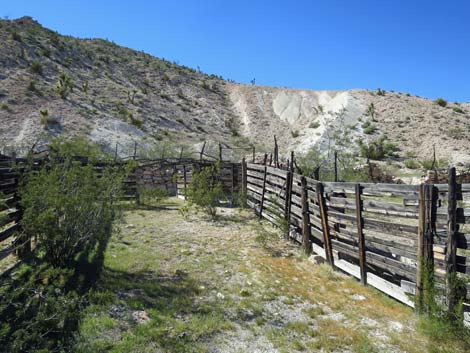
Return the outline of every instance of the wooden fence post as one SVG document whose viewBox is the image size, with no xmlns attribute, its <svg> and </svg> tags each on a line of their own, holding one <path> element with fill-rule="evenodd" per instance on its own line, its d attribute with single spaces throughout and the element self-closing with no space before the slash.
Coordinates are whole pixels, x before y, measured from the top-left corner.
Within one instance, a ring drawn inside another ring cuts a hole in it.
<svg viewBox="0 0 470 353">
<path fill-rule="evenodd" d="M 367 285 L 367 265 L 365 247 L 365 240 L 363 230 L 362 205 L 361 194 L 362 196 L 362 186 L 358 183 L 355 187 L 356 211 L 356 216 L 358 239 L 358 243 L 359 259 L 361 279 L 360 280 L 363 285 Z"/>
<path fill-rule="evenodd" d="M 312 252 L 312 248 L 310 240 L 311 237 L 310 220 L 308 202 L 308 196 L 307 183 L 306 179 L 303 175 L 301 178 L 301 184 L 302 192 L 301 196 L 302 210 L 302 234 L 304 251 L 308 255 Z"/>
<path fill-rule="evenodd" d="M 222 163 L 222 146 L 220 142 L 219 143 L 219 158 Z"/>
<path fill-rule="evenodd" d="M 235 163 L 231 163 L 231 188 L 232 198 L 233 200 L 233 195 L 235 191 Z"/>
<path fill-rule="evenodd" d="M 253 146 L 252 149 L 252 163 L 255 163 L 255 146 Z"/>
<path fill-rule="evenodd" d="M 290 170 L 287 170 L 286 178 L 285 199 L 284 213 L 284 217 L 287 227 L 287 232 L 286 236 L 289 236 L 290 220 L 289 200 L 291 199 L 292 189 L 291 191 L 292 185 L 292 178 L 293 178 L 292 174 Z"/>
<path fill-rule="evenodd" d="M 433 234 L 435 218 L 435 209 L 437 197 L 434 186 L 427 184 L 420 184 L 419 201 L 419 212 L 418 235 L 417 277 L 416 286 L 417 308 L 418 312 L 422 312 L 427 309 L 426 307 L 426 298 L 429 293 L 431 278 L 434 274 L 433 269 Z"/>
<path fill-rule="evenodd" d="M 242 193 L 243 197 L 246 197 L 247 189 L 247 166 L 245 158 L 243 158 L 242 161 Z"/>
<path fill-rule="evenodd" d="M 200 162 L 202 162 L 203 158 L 203 156 L 206 144 L 206 141 L 204 141 L 203 145 L 200 152 Z"/>
<path fill-rule="evenodd" d="M 316 186 L 317 200 L 320 210 L 322 225 L 322 229 L 324 241 L 324 245 L 326 257 L 328 262 L 332 266 L 334 266 L 334 262 L 329 229 L 325 198 L 324 197 L 324 190 L 323 185 L 320 181 Z"/>
<path fill-rule="evenodd" d="M 457 191 L 456 170 L 454 166 L 448 170 L 448 224 L 445 263 L 446 261 L 446 295 L 448 311 L 451 317 L 454 317 L 455 310 L 457 302 L 455 283 L 456 264 L 457 242 L 457 234 L 458 230 L 457 217 Z"/>
<path fill-rule="evenodd" d="M 265 154 L 264 159 L 264 171 L 263 182 L 261 200 L 260 205 L 259 218 L 262 218 L 262 215 L 265 197 L 266 182 L 267 176 L 267 154 Z"/>
<path fill-rule="evenodd" d="M 334 181 L 337 182 L 338 182 L 338 173 L 337 164 L 338 158 L 337 151 L 335 151 L 334 154 Z"/>
<path fill-rule="evenodd" d="M 184 197 L 186 200 L 187 190 L 187 174 L 186 165 L 183 165 L 183 173 L 184 189 Z"/>
<path fill-rule="evenodd" d="M 293 182 L 294 176 L 293 163 L 294 153 L 292 150 L 291 155 L 291 159 L 289 164 L 288 165 L 288 172 L 286 182 L 286 188 L 285 211 L 285 217 L 287 224 L 287 235 L 288 237 L 290 232 L 291 216 L 291 210 L 292 196 Z"/>
</svg>

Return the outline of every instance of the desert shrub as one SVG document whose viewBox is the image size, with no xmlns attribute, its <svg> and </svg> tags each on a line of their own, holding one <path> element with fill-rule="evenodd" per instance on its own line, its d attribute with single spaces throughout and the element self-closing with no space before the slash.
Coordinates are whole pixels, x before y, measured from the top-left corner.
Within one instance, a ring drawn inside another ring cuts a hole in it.
<svg viewBox="0 0 470 353">
<path fill-rule="evenodd" d="M 423 159 L 425 160 L 420 160 L 419 162 L 424 169 L 429 170 L 436 168 L 438 169 L 446 167 L 448 163 L 449 162 L 444 159 L 436 159 L 435 161 L 432 159 Z"/>
<path fill-rule="evenodd" d="M 446 100 L 442 98 L 437 98 L 434 102 L 438 105 L 442 107 L 446 107 L 448 103 L 447 100 Z"/>
<path fill-rule="evenodd" d="M 315 122 L 310 123 L 309 127 L 315 129 L 319 127 L 320 127 L 320 123 L 317 121 L 313 121 Z"/>
<path fill-rule="evenodd" d="M 39 61 L 35 60 L 36 61 L 33 61 L 30 68 L 32 73 L 36 74 L 41 75 L 43 71 L 43 67 L 41 63 Z"/>
<path fill-rule="evenodd" d="M 16 41 L 21 42 L 22 42 L 22 38 L 20 34 L 18 32 L 14 31 L 12 32 L 11 33 L 11 38 Z"/>
<path fill-rule="evenodd" d="M 385 96 L 385 91 L 380 88 L 378 88 L 377 91 L 377 95 L 381 96 Z"/>
<path fill-rule="evenodd" d="M 135 117 L 134 116 L 131 112 L 129 116 L 130 122 L 131 124 L 136 127 L 140 129 L 143 125 L 143 121 L 142 120 Z"/>
<path fill-rule="evenodd" d="M 371 120 L 367 120 L 360 126 L 363 128 L 363 132 L 366 134 L 373 134 L 377 129 L 375 125 L 373 125 Z"/>
<path fill-rule="evenodd" d="M 0 109 L 7 111 L 11 111 L 10 107 L 5 103 L 0 103 Z"/>
<path fill-rule="evenodd" d="M 464 114 L 465 112 L 462 108 L 458 107 L 453 107 L 452 110 L 457 113 Z"/>
<path fill-rule="evenodd" d="M 295 130 L 291 131 L 291 134 L 293 138 L 297 138 L 299 135 L 300 134 L 298 130 Z"/>
<path fill-rule="evenodd" d="M 360 139 L 359 142 L 360 151 L 362 157 L 371 159 L 376 160 L 381 160 L 388 157 L 391 157 L 397 149 L 396 145 L 391 142 L 382 134 L 380 137 L 369 143 L 363 143 Z"/>
<path fill-rule="evenodd" d="M 142 185 L 137 188 L 138 199 L 138 203 L 142 205 L 146 205 L 150 206 L 159 204 L 164 200 L 169 197 L 168 191 L 157 187 L 144 186 Z"/>
<path fill-rule="evenodd" d="M 56 122 L 56 120 L 49 115 L 48 109 L 42 109 L 38 112 L 40 113 L 40 122 L 44 129 L 46 129 L 48 128 L 50 124 L 52 124 Z"/>
<path fill-rule="evenodd" d="M 220 200 L 223 196 L 223 190 L 221 182 L 218 180 L 219 172 L 219 166 L 218 163 L 213 165 L 201 168 L 201 171 L 193 174 L 191 183 L 187 189 L 186 197 L 190 205 L 202 210 L 212 217 L 216 217 L 216 208 L 219 204 Z"/>
<path fill-rule="evenodd" d="M 113 159 L 113 155 L 105 153 L 99 145 L 81 137 L 63 138 L 59 137 L 54 139 L 50 141 L 49 146 L 50 153 L 51 157 L 56 158 L 66 158 L 68 159 L 77 156 L 85 157 L 92 162 L 109 160 Z"/>
<path fill-rule="evenodd" d="M 51 162 L 36 173 L 29 173 L 25 178 L 20 189 L 21 206 L 24 210 L 24 214 L 21 224 L 29 235 L 37 237 L 38 241 L 38 246 L 44 253 L 44 260 L 55 267 L 64 267 L 71 263 L 79 252 L 94 245 L 108 235 L 111 231 L 113 222 L 117 216 L 116 201 L 121 192 L 123 173 L 109 167 L 105 169 L 102 176 L 98 176 L 91 163 L 85 166 L 66 155 L 60 160 L 51 159 Z"/>
<path fill-rule="evenodd" d="M 410 169 L 418 169 L 420 165 L 416 160 L 412 159 L 408 159 L 404 160 L 404 166 Z"/>
<path fill-rule="evenodd" d="M 61 72 L 60 71 L 58 80 L 56 86 L 56 90 L 62 99 L 65 99 L 70 92 L 72 92 L 73 88 L 74 88 L 74 84 L 70 76 L 63 72 Z"/>
</svg>

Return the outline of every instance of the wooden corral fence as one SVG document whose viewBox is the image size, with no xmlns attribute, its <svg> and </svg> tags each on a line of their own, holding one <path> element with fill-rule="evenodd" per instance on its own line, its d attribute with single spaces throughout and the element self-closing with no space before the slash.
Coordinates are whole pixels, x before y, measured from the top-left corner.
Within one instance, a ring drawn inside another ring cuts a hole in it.
<svg viewBox="0 0 470 353">
<path fill-rule="evenodd" d="M 9 257 L 9 264 L 13 265 L 20 259 L 27 255 L 36 244 L 21 231 L 20 223 L 22 214 L 19 204 L 19 181 L 27 166 L 27 170 L 39 170 L 48 160 L 48 156 L 36 157 L 31 160 L 0 155 L 0 262 Z M 138 200 L 139 187 L 158 188 L 168 191 L 169 195 L 178 195 L 183 196 L 191 183 L 193 173 L 199 171 L 204 167 L 212 165 L 217 162 L 201 160 L 169 158 L 164 159 L 139 161 L 137 165 L 124 181 L 123 192 L 123 199 L 129 201 Z M 219 162 L 219 170 L 218 181 L 222 183 L 224 191 L 228 193 L 239 192 L 241 183 L 241 163 Z M 115 161 L 117 162 L 94 162 L 93 166 L 98 175 L 104 171 L 109 165 L 114 165 L 126 162 Z M 89 163 L 88 159 L 84 157 L 73 157 L 84 165 Z M 4 265 L 0 267 L 0 272 L 5 269 Z"/>
<path fill-rule="evenodd" d="M 279 226 L 289 229 L 289 236 L 302 243 L 308 253 L 313 251 L 333 266 L 376 288 L 394 298 L 412 307 L 420 307 L 426 294 L 425 278 L 427 266 L 434 266 L 434 278 L 437 289 L 452 311 L 455 306 L 455 281 L 448 281 L 446 274 L 455 273 L 464 279 L 470 279 L 470 184 L 456 184 L 455 169 L 450 169 L 449 184 L 421 185 L 383 184 L 340 182 L 322 182 L 294 173 L 293 166 L 287 170 L 243 161 L 243 189 L 247 191 L 248 202 L 258 215 Z M 468 284 L 464 310 L 468 312 L 470 300 Z"/>
<path fill-rule="evenodd" d="M 218 172 L 217 181 L 221 183 L 224 192 L 228 194 L 237 193 L 241 191 L 242 179 L 242 169 L 240 163 L 228 162 L 218 162 L 219 167 Z M 200 172 L 202 168 L 214 165 L 215 162 L 209 161 L 191 161 L 189 162 L 181 163 L 176 166 L 176 179 L 177 195 L 184 198 L 187 189 L 192 182 L 192 177 L 194 173 Z"/>
<path fill-rule="evenodd" d="M 22 216 L 22 211 L 19 205 L 19 185 L 21 177 L 25 170 L 30 171 L 39 170 L 44 164 L 48 163 L 48 156 L 36 157 L 29 159 L 0 155 L 0 262 L 10 257 L 9 265 L 13 265 L 29 253 L 34 245 L 31 238 L 22 232 L 20 224 Z M 124 182 L 123 191 L 125 200 L 132 200 L 136 198 L 137 192 L 136 180 L 135 176 L 132 172 Z M 108 162 L 97 162 L 92 165 L 98 176 L 111 164 Z M 89 163 L 88 159 L 84 157 L 74 157 L 75 160 L 85 165 Z M 5 266 L 0 266 L 0 271 L 5 270 Z"/>
</svg>

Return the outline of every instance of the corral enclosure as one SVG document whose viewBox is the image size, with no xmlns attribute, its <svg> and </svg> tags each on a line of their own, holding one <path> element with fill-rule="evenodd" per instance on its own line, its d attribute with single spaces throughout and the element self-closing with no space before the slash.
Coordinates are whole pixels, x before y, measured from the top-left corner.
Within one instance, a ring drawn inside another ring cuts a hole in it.
<svg viewBox="0 0 470 353">
<path fill-rule="evenodd" d="M 460 184 L 410 185 L 332 182 L 322 182 L 301 176 L 292 171 L 249 163 L 246 167 L 249 204 L 261 216 L 278 226 L 287 221 L 290 227 L 289 235 L 308 247 L 310 241 L 314 252 L 323 257 L 332 265 L 371 285 L 404 303 L 414 307 L 417 299 L 421 300 L 425 268 L 423 261 L 433 262 L 436 286 L 440 294 L 444 295 L 446 288 L 446 266 L 453 261 L 452 249 L 448 245 L 449 223 L 454 216 L 457 231 L 454 235 L 457 248 L 455 256 L 456 270 L 463 278 L 468 279 L 469 270 L 468 261 L 470 209 L 470 184 Z M 449 207 L 449 197 L 455 197 L 457 201 L 454 208 Z M 467 290 L 465 311 L 468 310 L 469 295 Z"/>
<path fill-rule="evenodd" d="M 286 170 L 261 164 L 220 162 L 219 177 L 227 193 L 246 192 L 249 206 L 261 217 L 280 227 L 288 226 L 290 237 L 303 244 L 307 252 L 310 248 L 333 266 L 349 274 L 412 307 L 423 299 L 425 263 L 433 263 L 436 286 L 443 299 L 453 292 L 446 280 L 446 273 L 455 270 L 463 278 L 468 279 L 470 268 L 468 264 L 468 250 L 470 242 L 470 184 L 456 184 L 451 180 L 448 184 L 412 185 L 330 182 L 322 182 L 294 173 L 293 167 Z M 167 159 L 141 162 L 125 181 L 125 198 L 133 200 L 138 196 L 139 186 L 160 188 L 183 197 L 194 173 L 215 162 L 197 160 Z M 4 195 L 0 223 L 1 261 L 16 252 L 20 257 L 31 248 L 31 241 L 18 231 L 22 212 L 18 207 L 18 180 L 25 160 L 2 156 L 0 162 L 0 190 Z M 98 163 L 94 165 L 98 173 L 106 167 L 106 163 Z M 39 158 L 32 164 L 37 169 L 45 160 Z M 467 289 L 465 310 L 468 311 L 470 296 Z"/>
</svg>

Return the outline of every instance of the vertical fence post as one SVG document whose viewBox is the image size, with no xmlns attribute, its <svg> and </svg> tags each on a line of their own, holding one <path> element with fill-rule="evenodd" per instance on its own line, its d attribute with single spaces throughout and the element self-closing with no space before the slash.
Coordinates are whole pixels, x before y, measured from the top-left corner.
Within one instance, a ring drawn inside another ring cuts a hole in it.
<svg viewBox="0 0 470 353">
<path fill-rule="evenodd" d="M 358 243 L 359 259 L 361 279 L 360 280 L 363 285 L 367 285 L 367 266 L 365 248 L 365 240 L 363 230 L 362 205 L 361 194 L 362 196 L 362 186 L 358 183 L 355 187 L 356 211 L 357 232 L 358 236 Z"/>
<path fill-rule="evenodd" d="M 136 158 L 137 146 L 137 141 L 135 141 L 134 146 L 133 160 L 137 159 Z"/>
<path fill-rule="evenodd" d="M 267 160 L 268 156 L 266 153 L 264 156 L 264 166 L 263 185 L 263 190 L 261 194 L 261 201 L 259 207 L 259 217 L 260 219 L 263 215 L 264 197 L 265 197 L 266 189 L 266 178 L 268 171 Z"/>
<path fill-rule="evenodd" d="M 290 221 L 289 200 L 291 199 L 292 189 L 291 191 L 292 185 L 292 178 L 293 178 L 292 174 L 290 170 L 287 170 L 286 178 L 285 199 L 284 213 L 284 217 L 287 227 L 287 232 L 286 236 L 289 236 Z"/>
<path fill-rule="evenodd" d="M 337 182 L 338 182 L 338 169 L 337 167 L 338 155 L 336 150 L 334 153 L 334 181 Z"/>
<path fill-rule="evenodd" d="M 418 231 L 418 238 L 417 261 L 416 291 L 416 308 L 418 312 L 422 311 L 423 307 L 423 287 L 424 259 L 424 242 L 425 220 L 425 185 L 421 184 L 419 188 L 419 196 Z"/>
<path fill-rule="evenodd" d="M 418 246 L 417 283 L 416 282 L 417 309 L 420 313 L 426 310 L 427 303 L 426 299 L 430 292 L 430 286 L 433 280 L 434 273 L 433 264 L 434 260 L 433 253 L 433 237 L 435 225 L 435 217 L 437 194 L 433 185 L 425 184 L 420 185 L 419 202 Z"/>
<path fill-rule="evenodd" d="M 219 158 L 222 163 L 222 146 L 220 142 L 219 143 Z"/>
<path fill-rule="evenodd" d="M 253 146 L 252 149 L 252 163 L 255 163 L 255 146 Z"/>
<path fill-rule="evenodd" d="M 246 197 L 247 189 L 247 166 L 245 158 L 243 158 L 242 161 L 242 183 L 241 187 L 242 193 L 242 197 L 244 198 Z"/>
<path fill-rule="evenodd" d="M 311 237 L 310 220 L 308 202 L 308 196 L 307 183 L 306 179 L 303 175 L 301 178 L 301 184 L 302 192 L 301 196 L 302 210 L 302 232 L 303 244 L 304 250 L 306 254 L 310 254 L 312 250 L 310 239 Z"/>
<path fill-rule="evenodd" d="M 324 190 L 323 185 L 320 181 L 316 186 L 317 200 L 320 210 L 322 225 L 322 229 L 324 241 L 324 245 L 326 257 L 328 262 L 331 266 L 334 266 L 334 262 L 332 248 L 331 244 L 330 233 L 328 224 L 328 220 L 326 208 L 326 204 L 324 196 Z"/>
<path fill-rule="evenodd" d="M 285 211 L 285 219 L 287 223 L 287 235 L 288 237 L 290 233 L 291 215 L 292 192 L 293 186 L 293 181 L 294 177 L 293 164 L 294 153 L 292 150 L 291 155 L 291 159 L 289 164 L 288 162 L 288 172 L 286 182 L 286 188 Z"/>
<path fill-rule="evenodd" d="M 184 197 L 186 200 L 187 190 L 187 174 L 186 165 L 183 165 L 183 178 L 184 186 L 183 184 L 184 190 Z"/>
<path fill-rule="evenodd" d="M 451 317 L 454 316 L 456 305 L 457 303 L 455 283 L 456 264 L 457 242 L 457 234 L 458 230 L 457 219 L 457 191 L 456 171 L 454 167 L 448 169 L 448 224 L 445 263 L 446 261 L 446 295 L 448 311 Z"/>
<path fill-rule="evenodd" d="M 235 191 L 235 163 L 231 163 L 231 188 L 232 198 Z"/>
<path fill-rule="evenodd" d="M 262 218 L 262 215 L 265 197 L 266 180 L 267 176 L 267 154 L 265 154 L 264 159 L 264 169 L 263 182 L 261 200 L 260 205 L 259 218 Z"/>
</svg>

